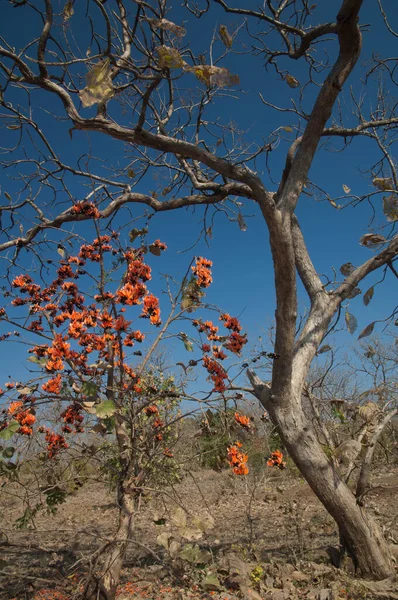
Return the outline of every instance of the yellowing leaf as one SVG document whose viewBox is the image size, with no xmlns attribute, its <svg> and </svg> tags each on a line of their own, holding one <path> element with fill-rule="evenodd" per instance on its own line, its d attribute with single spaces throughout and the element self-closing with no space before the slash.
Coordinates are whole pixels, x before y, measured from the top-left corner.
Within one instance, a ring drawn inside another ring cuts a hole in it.
<svg viewBox="0 0 398 600">
<path fill-rule="evenodd" d="M 172 22 L 166 19 L 147 18 L 148 23 L 155 29 L 160 29 L 164 30 L 169 31 L 178 37 L 182 37 L 186 35 L 186 31 L 184 27 L 179 26 Z"/>
<path fill-rule="evenodd" d="M 345 320 L 347 327 L 348 331 L 352 334 L 354 333 L 357 327 L 357 321 L 354 315 L 346 311 L 345 316 Z"/>
<path fill-rule="evenodd" d="M 342 186 L 345 193 L 348 194 L 350 193 L 351 189 L 352 188 L 350 188 L 345 184 L 342 185 Z"/>
<path fill-rule="evenodd" d="M 287 132 L 292 133 L 293 131 L 292 127 L 290 126 L 283 126 L 282 129 L 283 130 Z"/>
<path fill-rule="evenodd" d="M 374 234 L 370 233 L 363 236 L 362 236 L 360 240 L 360 244 L 367 247 L 372 247 L 377 246 L 386 242 L 386 241 L 385 237 L 379 234 Z"/>
<path fill-rule="evenodd" d="M 227 48 L 231 48 L 233 43 L 233 39 L 231 35 L 230 35 L 226 26 L 224 25 L 220 25 L 219 30 L 219 34 L 221 39 L 223 43 Z"/>
<path fill-rule="evenodd" d="M 60 258 L 65 258 L 65 248 L 61 245 L 59 244 L 57 248 L 57 250 L 58 254 L 62 257 Z"/>
<path fill-rule="evenodd" d="M 136 175 L 133 169 L 129 168 L 127 174 L 129 178 L 134 178 Z"/>
<path fill-rule="evenodd" d="M 64 20 L 68 20 L 73 16 L 74 12 L 73 4 L 73 0 L 69 0 L 65 5 L 63 14 Z"/>
<path fill-rule="evenodd" d="M 383 211 L 388 221 L 393 222 L 398 220 L 398 195 L 394 194 L 390 194 L 392 195 L 383 198 Z"/>
<path fill-rule="evenodd" d="M 156 50 L 158 57 L 158 61 L 159 67 L 164 68 L 183 68 L 186 64 L 180 54 L 176 49 L 165 46 L 158 46 Z"/>
<path fill-rule="evenodd" d="M 363 301 L 366 307 L 369 304 L 374 294 L 374 288 L 373 286 L 367 290 L 363 297 Z"/>
<path fill-rule="evenodd" d="M 290 88 L 296 88 L 300 86 L 300 84 L 298 80 L 296 78 L 289 74 L 288 73 L 285 77 L 285 81 L 286 81 Z"/>
<path fill-rule="evenodd" d="M 95 65 L 88 73 L 86 77 L 87 85 L 83 90 L 79 91 L 79 96 L 84 107 L 90 107 L 97 103 L 109 101 L 108 100 L 114 96 L 114 90 L 111 75 L 111 67 L 109 58 L 106 58 Z"/>
<path fill-rule="evenodd" d="M 372 182 L 375 187 L 379 190 L 384 191 L 389 190 L 393 188 L 393 183 L 391 178 L 374 178 Z"/>
<path fill-rule="evenodd" d="M 209 86 L 212 85 L 216 85 L 220 87 L 228 87 L 239 84 L 239 76 L 230 73 L 227 68 L 205 65 L 199 65 L 189 68 L 187 68 L 186 71 L 192 72 L 198 80 Z"/>
</svg>

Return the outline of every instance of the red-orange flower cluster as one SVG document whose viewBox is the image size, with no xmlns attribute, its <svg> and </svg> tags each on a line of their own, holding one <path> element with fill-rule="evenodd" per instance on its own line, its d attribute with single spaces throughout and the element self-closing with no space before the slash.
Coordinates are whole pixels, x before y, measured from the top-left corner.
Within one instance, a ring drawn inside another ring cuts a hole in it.
<svg viewBox="0 0 398 600">
<path fill-rule="evenodd" d="M 228 461 L 233 471 L 237 475 L 247 475 L 249 471 L 247 464 L 248 459 L 248 455 L 241 452 L 239 449 L 242 445 L 240 442 L 236 442 L 235 444 L 227 449 L 228 453 Z"/>
<path fill-rule="evenodd" d="M 61 413 L 61 417 L 65 423 L 61 430 L 67 433 L 72 433 L 72 426 L 74 426 L 76 433 L 80 433 L 84 431 L 81 425 L 84 418 L 82 414 L 81 415 L 82 408 L 79 404 L 75 403 L 68 406 L 65 411 Z"/>
<path fill-rule="evenodd" d="M 211 268 L 213 264 L 212 261 L 202 257 L 197 257 L 195 265 L 191 267 L 192 270 L 197 279 L 197 285 L 204 288 L 208 288 L 212 282 Z"/>
<path fill-rule="evenodd" d="M 42 386 L 43 391 L 54 394 L 59 394 L 61 390 L 62 386 L 62 379 L 60 374 L 59 373 L 56 377 L 49 380 L 45 383 Z"/>
<path fill-rule="evenodd" d="M 240 414 L 237 412 L 235 412 L 234 418 L 236 423 L 247 429 L 250 427 L 251 421 L 250 423 L 250 418 Z"/>
<path fill-rule="evenodd" d="M 278 469 L 282 469 L 286 468 L 286 462 L 283 461 L 283 455 L 279 450 L 275 450 L 277 451 L 272 452 L 270 457 L 267 462 L 268 467 L 272 467 L 274 466 L 280 468 Z"/>
<path fill-rule="evenodd" d="M 161 324 L 160 317 L 160 313 L 159 302 L 158 298 L 151 294 L 144 297 L 142 314 L 140 316 L 143 318 L 149 318 L 151 323 L 158 326 Z"/>
<path fill-rule="evenodd" d="M 226 388 L 224 381 L 228 379 L 228 375 L 224 369 L 217 361 L 212 358 L 208 356 L 203 356 L 203 365 L 207 370 L 210 376 L 211 381 L 213 381 L 214 385 L 214 391 L 223 392 L 227 389 Z"/>
<path fill-rule="evenodd" d="M 61 435 L 56 433 L 49 430 L 45 430 L 45 438 L 47 445 L 47 451 L 49 458 L 53 458 L 63 449 L 69 448 L 66 442 L 65 438 Z"/>
<path fill-rule="evenodd" d="M 217 326 L 213 325 L 212 321 L 208 320 L 204 322 L 196 319 L 191 322 L 198 330 L 201 334 L 202 332 L 206 333 L 208 340 L 215 341 L 219 340 L 219 336 L 217 334 L 218 330 Z"/>
<path fill-rule="evenodd" d="M 93 203 L 81 201 L 75 204 L 70 210 L 71 213 L 77 215 L 83 215 L 90 216 L 94 218 L 100 218 L 100 213 L 97 208 Z"/>
<path fill-rule="evenodd" d="M 31 426 L 35 423 L 36 419 L 35 415 L 32 414 L 29 409 L 16 413 L 14 419 L 19 422 L 20 426 L 18 433 L 25 435 L 32 435 L 33 431 Z"/>
</svg>

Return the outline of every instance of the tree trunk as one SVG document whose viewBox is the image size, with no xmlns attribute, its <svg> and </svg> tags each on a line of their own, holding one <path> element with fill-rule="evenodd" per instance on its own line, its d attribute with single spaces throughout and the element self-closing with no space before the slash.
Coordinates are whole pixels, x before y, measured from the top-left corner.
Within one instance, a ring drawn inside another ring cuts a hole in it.
<svg viewBox="0 0 398 600">
<path fill-rule="evenodd" d="M 277 424 L 282 439 L 290 455 L 306 480 L 316 495 L 336 522 L 346 547 L 354 562 L 355 567 L 366 577 L 379 580 L 387 578 L 394 574 L 388 546 L 377 523 L 358 505 L 354 496 L 324 453 L 318 442 L 314 431 L 297 403 L 291 402 L 285 403 L 283 408 L 268 400 L 264 404 L 274 422 Z"/>
<path fill-rule="evenodd" d="M 114 600 L 119 582 L 127 547 L 128 541 L 131 537 L 134 526 L 135 497 L 129 490 L 129 486 L 123 481 L 118 484 L 119 519 L 117 531 L 113 539 L 101 552 L 96 562 L 96 565 L 101 564 L 100 569 L 96 566 L 92 574 L 87 582 L 83 596 L 84 600 Z"/>
</svg>

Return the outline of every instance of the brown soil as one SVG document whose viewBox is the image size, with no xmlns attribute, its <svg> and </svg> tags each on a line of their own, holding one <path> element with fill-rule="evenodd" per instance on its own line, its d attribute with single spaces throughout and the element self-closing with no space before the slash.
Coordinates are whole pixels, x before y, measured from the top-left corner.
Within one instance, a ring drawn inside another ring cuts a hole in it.
<svg viewBox="0 0 398 600">
<path fill-rule="evenodd" d="M 238 478 L 227 472 L 202 471 L 188 475 L 183 481 L 160 496 L 146 497 L 137 516 L 135 538 L 130 542 L 118 600 L 142 599 L 183 600 L 191 598 L 282 600 L 305 598 L 316 600 L 334 600 L 352 598 L 398 598 L 398 586 L 391 582 L 373 584 L 356 579 L 349 559 L 340 570 L 333 567 L 338 541 L 335 525 L 304 481 L 288 473 L 268 469 L 267 476 L 256 482 L 251 478 Z M 7 494 L 0 498 L 0 597 L 5 599 L 68 600 L 73 598 L 88 567 L 87 559 L 114 531 L 117 519 L 117 510 L 112 493 L 96 482 L 85 485 L 60 505 L 55 516 L 39 511 L 29 529 L 16 529 L 15 522 L 22 512 L 22 501 Z M 184 543 L 178 530 L 172 525 L 172 517 L 178 505 L 188 512 L 188 520 L 207 511 L 214 518 L 215 527 L 196 542 L 202 550 L 210 550 L 212 557 L 206 567 L 192 567 L 185 561 L 171 561 L 169 553 L 155 541 L 159 533 L 170 532 L 173 539 Z M 366 501 L 368 509 L 382 525 L 394 553 L 398 546 L 398 468 L 373 476 L 374 487 Z M 209 573 L 216 576 L 219 585 L 204 584 Z M 153 518 L 166 518 L 166 524 L 156 525 Z"/>
</svg>

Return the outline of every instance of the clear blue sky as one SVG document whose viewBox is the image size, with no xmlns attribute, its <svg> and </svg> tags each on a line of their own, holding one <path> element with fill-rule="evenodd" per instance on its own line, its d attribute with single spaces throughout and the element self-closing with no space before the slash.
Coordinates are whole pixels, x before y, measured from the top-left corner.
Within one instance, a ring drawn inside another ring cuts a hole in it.
<svg viewBox="0 0 398 600">
<path fill-rule="evenodd" d="M 203 210 L 199 208 L 159 214 L 151 220 L 150 239 L 161 238 L 168 246 L 168 252 L 160 258 L 150 260 L 155 269 L 178 278 L 182 276 L 193 255 L 203 255 L 214 261 L 214 282 L 207 299 L 233 315 L 240 315 L 243 327 L 252 342 L 272 324 L 275 309 L 273 275 L 266 225 L 255 203 L 245 200 L 242 209 L 247 225 L 247 231 L 241 231 L 237 223 L 232 223 L 220 214 L 216 215 L 208 248 L 202 239 L 193 249 L 186 252 L 201 231 Z M 231 54 L 221 64 L 240 76 L 240 85 L 235 98 L 219 98 L 211 108 L 210 115 L 225 122 L 232 121 L 243 131 L 245 141 L 263 143 L 278 126 L 295 126 L 298 117 L 290 113 L 278 113 L 260 103 L 259 92 L 270 102 L 283 107 L 290 107 L 292 99 L 298 102 L 300 90 L 293 90 L 271 70 L 264 72 L 262 57 Z M 303 195 L 299 202 L 298 215 L 311 254 L 317 270 L 331 278 L 343 263 L 348 262 L 358 265 L 371 255 L 371 250 L 359 246 L 359 238 L 368 231 L 373 212 L 368 203 L 341 211 L 336 210 L 327 202 L 319 202 L 312 196 Z M 360 173 L 380 158 L 379 150 L 359 137 L 343 154 L 335 151 L 342 145 L 337 140 L 331 143 L 332 152 L 319 151 L 310 173 L 311 180 L 326 190 L 333 199 L 344 195 L 342 185 L 346 183 L 358 196 L 374 189 L 370 177 Z M 396 55 L 396 39 L 387 35 L 375 0 L 366 0 L 361 15 L 361 22 L 368 25 L 364 34 L 364 49 L 358 65 L 341 97 L 342 110 L 347 113 L 348 124 L 350 111 L 349 86 L 359 95 L 363 90 L 361 81 L 365 65 L 373 53 L 391 56 Z M 216 6 L 205 19 L 197 21 L 191 17 L 176 3 L 168 18 L 179 24 L 185 20 L 188 42 L 194 52 L 207 52 L 214 28 L 224 22 L 232 31 L 241 20 L 226 16 Z M 27 9 L 13 9 L 6 0 L 0 0 L 0 33 L 17 49 L 41 29 L 38 19 Z M 376 287 L 374 298 L 368 307 L 364 307 L 361 295 L 351 301 L 349 310 L 358 318 L 358 333 L 370 322 L 387 316 L 396 305 L 396 279 L 389 273 L 382 286 Z M 89 150 L 86 134 L 76 132 L 70 140 L 68 131 L 70 124 L 51 119 L 49 138 L 65 161 L 73 163 L 77 156 Z M 126 164 L 126 147 L 107 138 L 95 134 L 91 139 L 93 153 L 104 160 L 106 168 L 119 167 Z M 0 348 L 2 360 L 0 386 L 9 375 L 22 379 L 25 360 L 24 350 L 4 341 Z M 46 109 L 62 115 L 62 107 L 38 91 L 32 94 L 35 118 L 48 129 L 49 118 Z M 294 139 L 294 133 L 284 133 L 279 146 L 271 155 L 274 182 L 279 180 L 289 142 Z M 85 3 L 76 2 L 70 25 L 83 45 L 86 33 L 83 20 Z M 333 20 L 339 3 L 321 2 L 314 11 L 314 23 Z M 305 81 L 307 76 L 305 62 L 285 62 L 281 65 L 300 81 Z M 6 176 L 16 172 L 0 173 L 2 190 L 14 195 L 18 186 Z M 382 193 L 375 202 L 376 212 L 372 227 L 377 228 L 386 224 L 381 208 Z M 364 108 L 374 106 L 377 81 L 376 77 L 369 85 Z M 269 189 L 276 189 L 265 168 L 264 158 L 260 158 L 257 167 Z M 385 7 L 393 25 L 397 23 L 398 12 L 394 0 L 387 0 Z M 242 28 L 233 48 L 239 53 L 250 41 Z M 171 348 L 177 361 L 191 358 L 177 341 Z M 335 336 L 338 346 L 351 344 L 354 340 L 346 331 Z M 135 191 L 146 192 L 156 189 L 156 182 L 147 181 Z M 377 274 L 366 279 L 361 288 L 364 293 L 381 275 Z M 301 313 L 308 306 L 306 296 L 300 287 L 299 300 Z M 305 108 L 309 111 L 314 97 L 314 89 L 309 89 Z M 332 59 L 335 55 L 337 44 L 329 41 L 327 49 Z M 79 185 L 71 184 L 74 193 L 78 199 L 84 193 Z M 125 211 L 121 211 L 116 222 L 120 224 L 130 218 Z M 198 85 L 193 76 L 186 75 L 186 85 Z M 142 214 L 142 207 L 132 207 L 133 217 Z M 158 293 L 161 287 L 154 276 L 153 292 Z M 218 41 L 214 49 L 214 57 L 223 50 Z M 25 267 L 30 268 L 30 258 L 25 255 L 22 260 Z M 244 2 L 245 7 L 257 7 L 256 1 Z M 89 116 L 94 109 L 82 109 L 83 114 Z"/>
</svg>

